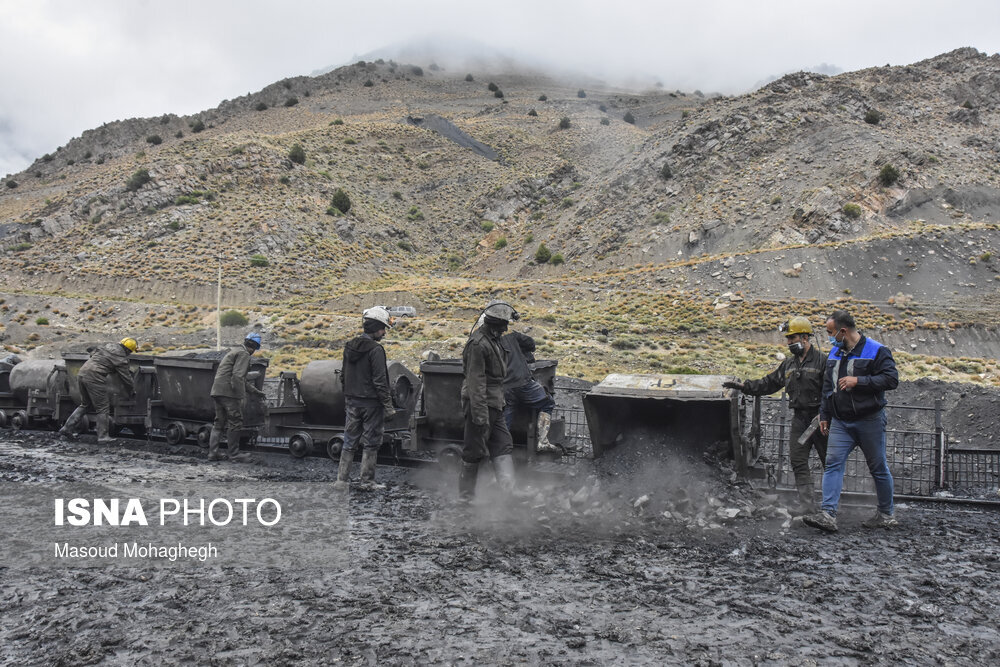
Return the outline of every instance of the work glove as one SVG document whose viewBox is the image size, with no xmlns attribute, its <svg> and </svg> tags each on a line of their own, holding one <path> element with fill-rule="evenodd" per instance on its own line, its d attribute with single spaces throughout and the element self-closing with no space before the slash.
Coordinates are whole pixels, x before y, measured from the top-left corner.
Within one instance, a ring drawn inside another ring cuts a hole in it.
<svg viewBox="0 0 1000 667">
<path fill-rule="evenodd" d="M 394 407 L 384 407 L 384 421 L 389 422 L 393 420 L 397 413 Z"/>
<path fill-rule="evenodd" d="M 739 381 L 725 381 L 721 384 L 724 388 L 735 389 L 740 391 L 744 391 L 744 383 Z"/>
</svg>

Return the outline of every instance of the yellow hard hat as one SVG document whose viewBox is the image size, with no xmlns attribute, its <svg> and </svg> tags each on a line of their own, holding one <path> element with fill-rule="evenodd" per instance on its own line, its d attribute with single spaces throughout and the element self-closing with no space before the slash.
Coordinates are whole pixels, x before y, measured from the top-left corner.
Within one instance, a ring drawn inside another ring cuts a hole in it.
<svg viewBox="0 0 1000 667">
<path fill-rule="evenodd" d="M 126 348 L 129 352 L 134 353 L 137 351 L 138 347 L 137 341 L 134 338 L 128 337 L 121 339 L 120 344 Z"/>
<path fill-rule="evenodd" d="M 782 331 L 786 337 L 792 335 L 801 334 L 812 335 L 812 328 L 808 319 L 801 316 L 797 316 L 792 318 L 782 327 Z"/>
</svg>

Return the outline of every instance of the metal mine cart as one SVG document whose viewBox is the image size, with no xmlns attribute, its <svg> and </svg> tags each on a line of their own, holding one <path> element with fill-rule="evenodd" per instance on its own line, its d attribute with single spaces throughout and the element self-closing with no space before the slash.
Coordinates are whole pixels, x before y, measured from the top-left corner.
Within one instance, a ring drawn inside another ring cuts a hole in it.
<svg viewBox="0 0 1000 667">
<path fill-rule="evenodd" d="M 10 396 L 13 400 L 13 404 L 24 408 L 14 408 L 7 416 L 10 426 L 16 429 L 39 426 L 53 427 L 62 423 L 76 407 L 68 391 L 65 366 L 63 360 L 27 360 L 19 363 L 11 368 L 9 375 Z"/>
<path fill-rule="evenodd" d="M 126 428 L 136 437 L 146 436 L 146 421 L 149 402 L 157 397 L 157 385 L 152 356 L 132 354 L 129 358 L 129 366 L 133 376 L 134 396 L 126 393 L 117 376 L 109 376 L 109 393 L 112 423 L 111 434 L 117 436 Z M 77 405 L 82 404 L 78 375 L 80 370 L 91 355 L 84 353 L 63 353 L 69 394 Z"/>
</svg>

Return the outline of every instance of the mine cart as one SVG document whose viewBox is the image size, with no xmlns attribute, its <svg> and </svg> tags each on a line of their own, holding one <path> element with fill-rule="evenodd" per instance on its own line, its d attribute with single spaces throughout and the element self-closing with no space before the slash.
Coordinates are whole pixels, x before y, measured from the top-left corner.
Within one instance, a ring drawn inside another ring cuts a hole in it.
<svg viewBox="0 0 1000 667">
<path fill-rule="evenodd" d="M 4 428 L 8 426 L 10 421 L 10 416 L 24 407 L 15 399 L 10 387 L 10 372 L 13 365 L 5 364 L 0 364 L 0 428 Z"/>
<path fill-rule="evenodd" d="M 303 457 L 313 452 L 317 445 L 321 446 L 331 458 L 339 459 L 343 438 L 346 414 L 345 401 L 341 380 L 342 360 L 322 360 L 311 362 L 303 369 L 301 379 L 293 372 L 282 372 L 279 377 L 276 404 L 268 409 L 266 436 L 287 440 L 290 453 L 297 457 Z M 385 424 L 383 442 L 379 453 L 383 460 L 401 458 L 409 445 L 409 423 L 420 389 L 420 379 L 398 361 L 388 361 L 387 367 L 390 390 L 396 413 L 393 419 Z M 355 451 L 360 455 L 360 447 Z"/>
<path fill-rule="evenodd" d="M 462 359 L 444 359 L 424 361 L 420 365 L 420 371 L 423 382 L 423 393 L 418 412 L 413 421 L 413 442 L 415 450 L 434 453 L 443 466 L 459 467 L 464 437 L 464 418 L 461 402 L 461 387 L 463 380 Z M 531 410 L 520 408 L 515 411 L 511 431 L 515 447 L 515 458 L 530 460 L 534 458 L 537 444 L 536 429 L 537 413 Z M 550 394 L 554 394 L 554 384 L 557 362 L 553 360 L 541 360 L 528 364 L 535 378 Z M 553 419 L 549 433 L 549 440 L 555 444 L 561 443 L 565 423 L 560 419 Z"/>
<path fill-rule="evenodd" d="M 750 404 L 737 392 L 723 387 L 721 383 L 734 378 L 714 375 L 636 375 L 612 374 L 585 394 L 583 402 L 595 458 L 607 456 L 631 457 L 640 462 L 646 457 L 664 459 L 675 453 L 711 453 L 732 458 L 742 475 L 757 461 L 759 443 L 750 434 L 752 419 L 746 418 Z"/>
<path fill-rule="evenodd" d="M 156 377 L 152 356 L 133 354 L 129 356 L 129 367 L 133 377 L 134 396 L 127 393 L 116 375 L 108 376 L 108 388 L 111 407 L 112 435 L 118 436 L 123 429 L 128 429 L 133 435 L 141 437 L 146 435 L 146 421 L 150 401 L 157 398 L 157 388 Z M 85 353 L 63 353 L 67 377 L 68 391 L 77 405 L 82 404 L 78 375 L 81 368 L 91 356 Z"/>
<path fill-rule="evenodd" d="M 211 396 L 211 389 L 217 369 L 225 352 L 220 352 L 186 357 L 154 357 L 153 362 L 156 382 L 159 389 L 159 399 L 150 401 L 146 427 L 161 430 L 168 444 L 178 444 L 190 435 L 194 435 L 199 445 L 207 448 L 215 415 L 214 401 Z M 263 398 L 248 394 L 243 408 L 244 430 L 241 439 L 255 439 L 259 430 L 265 423 L 267 409 Z M 266 358 L 251 357 L 249 377 L 257 388 L 263 388 L 264 375 L 269 362 Z"/>
<path fill-rule="evenodd" d="M 65 366 L 63 360 L 27 360 L 19 363 L 10 370 L 9 379 L 10 391 L 13 405 L 22 407 L 15 407 L 6 415 L 10 426 L 17 429 L 33 426 L 52 427 L 60 425 L 74 409 L 75 405 L 68 391 Z"/>
</svg>

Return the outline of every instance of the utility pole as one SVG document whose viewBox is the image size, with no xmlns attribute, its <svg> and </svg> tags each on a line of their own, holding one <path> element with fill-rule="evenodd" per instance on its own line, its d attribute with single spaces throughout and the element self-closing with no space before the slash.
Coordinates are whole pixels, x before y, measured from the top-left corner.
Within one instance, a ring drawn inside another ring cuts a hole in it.
<svg viewBox="0 0 1000 667">
<path fill-rule="evenodd" d="M 218 271 L 217 294 L 217 312 L 216 323 L 217 345 L 216 349 L 221 351 L 221 303 L 222 281 L 222 257 L 220 252 L 218 259 Z"/>
</svg>

